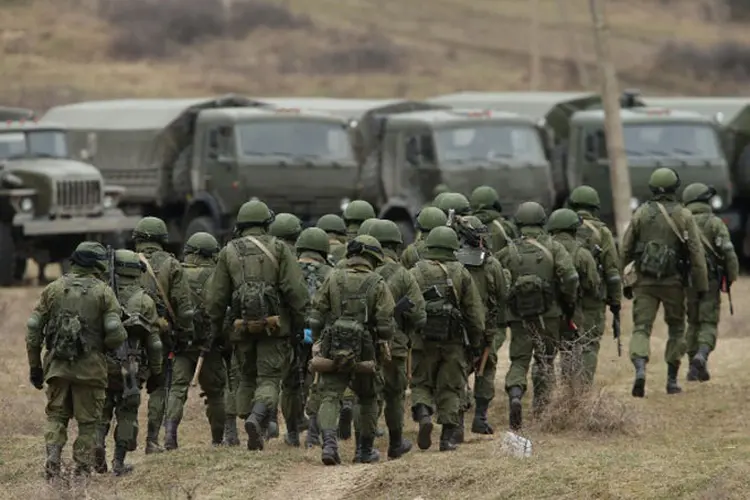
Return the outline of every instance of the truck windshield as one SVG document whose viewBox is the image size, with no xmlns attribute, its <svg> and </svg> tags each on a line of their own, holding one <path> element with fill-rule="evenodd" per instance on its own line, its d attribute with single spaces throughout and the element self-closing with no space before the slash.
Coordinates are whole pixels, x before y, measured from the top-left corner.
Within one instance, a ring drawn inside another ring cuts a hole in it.
<svg viewBox="0 0 750 500">
<path fill-rule="evenodd" d="M 435 140 L 439 158 L 441 162 L 450 162 L 487 161 L 508 159 L 535 162 L 542 162 L 546 159 L 539 134 L 533 127 L 514 124 L 501 125 L 495 124 L 489 124 L 473 127 L 447 128 L 435 130 Z"/>
<path fill-rule="evenodd" d="M 692 156 L 712 158 L 719 157 L 721 149 L 718 137 L 714 129 L 708 125 L 671 123 L 669 124 L 626 124 L 623 129 L 626 153 L 629 157 L 650 156 Z"/>
<path fill-rule="evenodd" d="M 39 131 L 19 132 L 14 132 L 0 133 L 0 158 L 7 159 L 26 157 L 30 156 L 47 157 L 58 157 L 63 158 L 67 157 L 67 147 L 64 133 L 59 131 Z"/>
<path fill-rule="evenodd" d="M 324 159 L 342 161 L 354 161 L 351 145 L 345 127 L 337 123 L 309 121 L 277 120 L 273 121 L 257 121 L 237 125 L 237 133 L 239 140 L 240 150 L 243 156 L 286 156 Z"/>
</svg>

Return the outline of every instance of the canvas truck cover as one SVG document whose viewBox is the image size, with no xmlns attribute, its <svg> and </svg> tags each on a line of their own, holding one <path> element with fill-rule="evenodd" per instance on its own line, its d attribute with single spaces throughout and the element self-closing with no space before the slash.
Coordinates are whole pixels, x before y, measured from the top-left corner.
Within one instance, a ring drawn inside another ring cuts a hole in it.
<svg viewBox="0 0 750 500">
<path fill-rule="evenodd" d="M 100 169 L 107 182 L 124 186 L 127 190 L 123 201 L 133 203 L 154 203 L 162 205 L 178 195 L 172 184 L 174 164 L 193 139 L 193 126 L 200 110 L 227 107 L 258 107 L 260 103 L 241 96 L 229 95 L 216 98 L 171 99 L 133 99 L 85 102 L 51 108 L 42 119 L 64 124 L 68 129 L 69 144 L 72 154 L 92 163 Z"/>
<path fill-rule="evenodd" d="M 35 112 L 29 109 L 21 108 L 8 107 L 0 106 L 0 121 L 16 120 L 20 120 L 35 119 Z"/>
</svg>

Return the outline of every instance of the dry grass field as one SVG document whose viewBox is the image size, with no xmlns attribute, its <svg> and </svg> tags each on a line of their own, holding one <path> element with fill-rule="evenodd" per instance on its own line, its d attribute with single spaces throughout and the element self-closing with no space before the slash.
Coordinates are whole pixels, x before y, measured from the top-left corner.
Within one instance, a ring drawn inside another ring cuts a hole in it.
<svg viewBox="0 0 750 500">
<path fill-rule="evenodd" d="M 711 359 L 712 380 L 705 384 L 683 382 L 684 394 L 668 397 L 664 390 L 666 376 L 662 356 L 665 332 L 663 324 L 657 323 L 653 345 L 654 360 L 648 368 L 647 398 L 638 401 L 629 396 L 632 370 L 626 356 L 618 359 L 610 330 L 605 335 L 597 383 L 598 395 L 571 417 L 557 413 L 539 422 L 531 422 L 525 433 L 533 442 L 533 457 L 525 459 L 507 457 L 501 450 L 501 433 L 507 426 L 507 404 L 504 395 L 494 402 L 489 418 L 499 433 L 491 437 L 467 435 L 467 442 L 454 454 L 415 450 L 401 460 L 368 466 L 351 464 L 352 442 L 343 445 L 343 466 L 328 469 L 320 463 L 320 451 L 289 449 L 278 439 L 271 441 L 263 453 L 251 453 L 244 448 L 212 449 L 200 398 L 191 392 L 178 450 L 167 455 L 145 457 L 140 449 L 130 457 L 137 469 L 132 475 L 118 479 L 108 476 L 95 476 L 87 486 L 54 491 L 42 480 L 44 408 L 44 395 L 28 385 L 24 340 L 25 322 L 40 288 L 10 289 L 0 291 L 0 310 L 3 316 L 0 351 L 0 486 L 3 498 L 14 499 L 234 499 L 437 499 L 684 499 L 707 500 L 747 499 L 750 488 L 750 436 L 748 422 L 750 373 L 747 369 L 747 311 L 743 306 L 745 293 L 750 293 L 750 281 L 744 280 L 735 286 L 735 316 L 730 318 L 725 304 L 718 349 Z M 630 330 L 629 303 L 623 311 L 623 334 L 626 349 Z M 501 385 L 508 359 L 506 346 L 502 351 L 497 383 Z M 415 425 L 407 420 L 407 436 L 415 440 Z M 387 442 L 384 438 L 376 442 L 384 455 Z M 65 455 L 69 463 L 70 445 L 66 446 Z"/>
</svg>

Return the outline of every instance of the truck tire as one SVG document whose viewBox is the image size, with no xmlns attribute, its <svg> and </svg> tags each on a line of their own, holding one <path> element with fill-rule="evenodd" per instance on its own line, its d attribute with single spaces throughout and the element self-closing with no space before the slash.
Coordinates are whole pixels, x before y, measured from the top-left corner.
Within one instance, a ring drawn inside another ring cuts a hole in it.
<svg viewBox="0 0 750 500">
<path fill-rule="evenodd" d="M 217 237 L 216 226 L 212 218 L 208 216 L 199 216 L 189 222 L 185 231 L 183 242 L 183 244 L 194 234 L 200 232 L 206 232 Z"/>
<path fill-rule="evenodd" d="M 17 261 L 15 253 L 15 245 L 12 228 L 9 224 L 0 223 L 0 286 L 5 287 L 11 286 L 15 283 Z"/>
</svg>

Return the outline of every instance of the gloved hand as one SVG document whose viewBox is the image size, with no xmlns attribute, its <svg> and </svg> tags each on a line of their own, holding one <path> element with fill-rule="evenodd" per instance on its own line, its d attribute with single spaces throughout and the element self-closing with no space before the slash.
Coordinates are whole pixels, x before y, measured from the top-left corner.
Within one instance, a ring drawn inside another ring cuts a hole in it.
<svg viewBox="0 0 750 500">
<path fill-rule="evenodd" d="M 150 394 L 157 390 L 165 385 L 166 379 L 164 372 L 157 374 L 153 374 L 147 379 L 146 385 L 147 393 Z"/>
<path fill-rule="evenodd" d="M 619 303 L 611 303 L 609 306 L 610 312 L 614 315 L 618 315 L 621 310 L 621 304 Z"/>
<path fill-rule="evenodd" d="M 624 287 L 623 290 L 623 294 L 626 299 L 631 300 L 633 299 L 633 291 L 632 287 Z"/>
<path fill-rule="evenodd" d="M 42 367 L 30 367 L 29 378 L 30 382 L 37 390 L 42 390 L 44 386 L 44 375 Z"/>
</svg>

